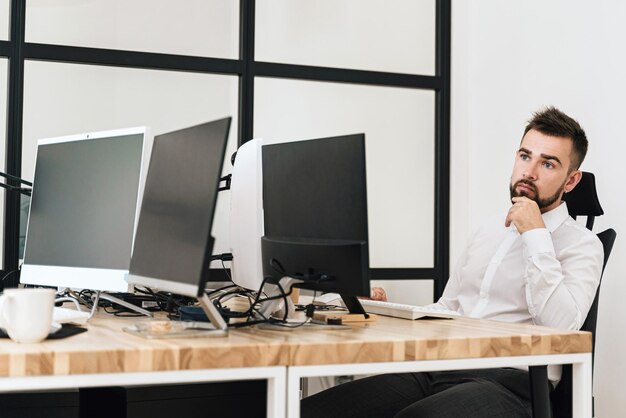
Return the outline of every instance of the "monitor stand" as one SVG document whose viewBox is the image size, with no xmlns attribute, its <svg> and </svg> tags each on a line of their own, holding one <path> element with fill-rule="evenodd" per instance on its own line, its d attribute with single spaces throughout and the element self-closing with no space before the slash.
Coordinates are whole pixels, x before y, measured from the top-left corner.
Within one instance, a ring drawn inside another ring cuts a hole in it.
<svg viewBox="0 0 626 418">
<path fill-rule="evenodd" d="M 343 301 L 350 314 L 354 314 L 363 315 L 365 320 L 369 319 L 370 316 L 364 309 L 357 297 L 353 296 L 348 296 L 341 294 L 340 295 Z"/>
<path fill-rule="evenodd" d="M 342 311 L 335 311 L 331 310 L 325 311 L 316 311 L 313 316 L 314 319 L 330 324 L 344 324 L 355 323 L 374 322 L 378 319 L 376 315 L 367 313 L 364 309 L 358 298 L 354 296 L 348 296 L 341 294 L 339 294 L 348 312 Z"/>
<path fill-rule="evenodd" d="M 98 309 L 99 300 L 104 299 L 124 307 L 139 314 L 144 315 L 149 317 L 153 317 L 153 314 L 149 311 L 118 298 L 101 291 L 96 291 L 95 295 L 92 299 L 92 304 L 91 311 L 87 319 L 87 320 L 91 319 Z M 74 296 L 70 297 L 66 297 L 56 298 L 54 302 L 72 302 L 76 304 L 77 311 L 81 312 L 79 305 L 78 296 Z M 74 293 L 71 290 L 70 293 Z"/>
<path fill-rule="evenodd" d="M 93 302 L 93 306 L 97 309 L 98 304 L 100 299 L 107 300 L 114 303 L 124 307 L 130 310 L 149 317 L 153 317 L 153 314 L 149 311 L 118 298 L 101 291 L 97 291 Z"/>
<path fill-rule="evenodd" d="M 204 294 L 196 297 L 200 304 L 209 321 L 174 321 L 174 325 L 170 325 L 166 328 L 156 330 L 152 329 L 151 324 L 160 327 L 162 322 L 169 322 L 169 320 L 163 321 L 139 321 L 132 326 L 123 328 L 124 331 L 143 338 L 152 339 L 183 338 L 228 337 L 228 325 L 210 299 Z"/>
<path fill-rule="evenodd" d="M 215 329 L 210 329 L 194 330 L 194 336 L 211 337 L 216 336 L 214 337 L 226 336 L 228 325 L 208 297 L 203 293 L 202 295 L 196 297 L 200 304 L 210 323 Z M 94 306 L 97 306 L 98 302 L 98 298 L 102 298 L 123 306 L 134 311 L 153 318 L 153 314 L 149 311 L 131 304 L 111 295 L 101 292 L 97 292 L 94 302 Z"/>
<path fill-rule="evenodd" d="M 366 312 L 357 297 L 352 296 L 340 295 L 349 312 L 337 314 L 336 312 L 332 312 L 333 316 L 343 317 L 346 323 L 353 322 L 370 322 L 376 319 Z M 306 329 L 314 329 L 321 330 L 336 329 L 341 330 L 350 329 L 350 326 L 340 321 L 340 324 L 329 322 L 325 320 L 312 319 L 311 321 L 301 325 Z M 286 293 L 295 285 L 303 281 L 286 276 L 279 281 Z M 263 329 L 267 329 L 283 331 L 291 331 L 295 329 L 300 329 L 299 326 L 295 327 L 282 326 L 277 324 L 260 324 L 259 327 Z M 268 305 L 264 307 L 266 313 L 271 313 L 271 309 L 275 308 L 281 299 L 275 301 L 271 301 Z M 289 311 L 288 319 L 295 319 L 294 316 L 295 311 Z M 288 298 L 290 304 L 292 299 Z"/>
<path fill-rule="evenodd" d="M 196 296 L 204 312 L 212 325 L 215 329 L 211 330 L 207 330 L 207 336 L 226 336 L 228 332 L 228 326 L 227 324 L 215 306 L 211 301 L 207 295 L 204 293 L 200 296 Z"/>
</svg>

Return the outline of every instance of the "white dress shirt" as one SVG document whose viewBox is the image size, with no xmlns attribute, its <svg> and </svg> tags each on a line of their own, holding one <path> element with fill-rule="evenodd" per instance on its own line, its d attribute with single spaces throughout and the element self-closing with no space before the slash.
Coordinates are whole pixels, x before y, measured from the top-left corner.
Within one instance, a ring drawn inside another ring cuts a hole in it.
<svg viewBox="0 0 626 418">
<path fill-rule="evenodd" d="M 570 217 L 564 201 L 560 206 L 541 215 L 546 227 L 530 230 L 520 235 L 514 225 L 505 228 L 506 215 L 487 222 L 474 233 L 450 277 L 442 296 L 434 306 L 457 311 L 466 316 L 510 322 L 538 324 L 555 328 L 577 330 L 582 326 L 593 301 L 600 280 L 603 263 L 603 247 L 596 235 Z M 554 382 L 560 380 L 560 367 L 549 367 L 549 379 Z"/>
</svg>

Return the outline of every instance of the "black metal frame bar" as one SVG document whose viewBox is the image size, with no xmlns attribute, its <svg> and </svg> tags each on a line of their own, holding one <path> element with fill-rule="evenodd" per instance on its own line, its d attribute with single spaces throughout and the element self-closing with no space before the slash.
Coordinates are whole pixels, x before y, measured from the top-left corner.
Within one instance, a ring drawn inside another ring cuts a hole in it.
<svg viewBox="0 0 626 418">
<path fill-rule="evenodd" d="M 192 72 L 211 73 L 237 75 L 242 73 L 241 61 L 235 60 L 190 56 L 117 50 L 31 43 L 26 43 L 23 48 L 23 58 L 29 60 L 36 60 L 121 67 Z"/>
<path fill-rule="evenodd" d="M 10 35 L 10 47 L 8 99 L 6 147 L 6 173 L 19 177 L 21 172 L 22 150 L 21 146 L 23 105 L 24 71 L 23 49 L 25 32 L 25 0 L 13 0 L 11 6 Z M 17 269 L 19 254 L 19 245 L 20 193 L 5 193 L 4 246 L 4 265 L 3 278 L 5 273 Z M 19 275 L 13 275 L 12 279 L 1 285 L 16 286 L 19 282 Z M 7 184 L 20 187 L 19 181 L 8 180 Z"/>
<path fill-rule="evenodd" d="M 423 280 L 432 279 L 437 275 L 437 268 L 371 268 L 371 277 L 375 280 Z"/>
<path fill-rule="evenodd" d="M 243 73 L 240 78 L 239 91 L 239 124 L 238 128 L 240 145 L 252 139 L 253 135 L 254 95 L 254 73 L 251 71 L 254 65 L 255 35 L 255 0 L 241 0 L 240 5 L 240 56 L 243 66 Z"/>
<path fill-rule="evenodd" d="M 32 60 L 121 67 L 231 75 L 239 76 L 239 108 L 238 143 L 242 144 L 253 137 L 254 115 L 254 83 L 256 77 L 281 78 L 431 90 L 435 92 L 435 208 L 434 259 L 432 268 L 372 268 L 372 278 L 397 280 L 414 279 L 434 279 L 434 297 L 439 298 L 448 278 L 449 246 L 449 190 L 450 60 L 451 0 L 436 0 L 436 74 L 432 76 L 358 70 L 255 61 L 255 0 L 240 0 L 240 22 L 239 59 L 225 59 L 119 50 L 30 43 L 25 42 L 25 0 L 11 0 L 11 36 L 9 41 L 0 41 L 0 56 L 9 57 L 9 96 L 6 156 L 6 172 L 18 176 L 21 172 L 21 145 L 23 112 L 24 60 Z M 8 192 L 5 200 L 4 269 L 1 273 L 15 269 L 18 263 L 19 209 L 19 195 Z M 17 278 L 7 285 L 17 285 Z"/>
<path fill-rule="evenodd" d="M 417 88 L 420 89 L 437 90 L 442 88 L 442 78 L 435 76 L 414 75 L 408 74 L 368 71 L 323 67 L 275 63 L 261 62 L 255 62 L 253 71 L 255 76 L 299 79 L 315 81 L 321 81 L 392 87 Z"/>
<path fill-rule="evenodd" d="M 8 57 L 10 56 L 12 51 L 11 48 L 11 43 L 7 41 L 0 41 L 0 57 Z"/>
<path fill-rule="evenodd" d="M 436 74 L 442 78 L 443 88 L 436 91 L 435 168 L 435 224 L 434 239 L 435 257 L 434 264 L 436 271 L 434 286 L 434 300 L 438 299 L 442 294 L 449 276 L 449 240 L 450 192 L 450 89 L 451 67 L 451 1 L 437 1 L 436 12 Z"/>
</svg>

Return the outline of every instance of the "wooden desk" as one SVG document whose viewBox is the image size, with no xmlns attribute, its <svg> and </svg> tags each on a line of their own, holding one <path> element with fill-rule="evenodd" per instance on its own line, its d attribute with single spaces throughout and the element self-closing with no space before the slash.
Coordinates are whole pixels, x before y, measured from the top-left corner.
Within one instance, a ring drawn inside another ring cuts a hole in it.
<svg viewBox="0 0 626 418">
<path fill-rule="evenodd" d="M 354 327 L 350 330 L 315 330 L 299 329 L 289 332 L 252 329 L 231 330 L 227 338 L 148 340 L 124 333 L 121 328 L 138 319 L 125 319 L 108 316 L 98 316 L 89 323 L 89 332 L 62 340 L 51 340 L 38 344 L 16 344 L 8 340 L 0 340 L 0 392 L 77 387 L 178 383 L 263 379 L 268 379 L 268 417 L 299 416 L 299 385 L 301 377 L 498 367 L 549 364 L 574 364 L 574 410 L 577 418 L 591 417 L 591 333 L 558 331 L 547 328 L 468 319 L 411 321 L 382 317 L 375 323 Z"/>
<path fill-rule="evenodd" d="M 359 330 L 336 336 L 341 341 L 336 344 L 334 349 L 323 344 L 315 346 L 315 353 L 309 357 L 293 358 L 287 370 L 288 404 L 288 417 L 298 417 L 300 404 L 298 395 L 294 390 L 302 377 L 392 373 L 403 372 L 453 370 L 540 365 L 573 364 L 573 418 L 592 418 L 592 400 L 591 334 L 587 332 L 556 330 L 544 327 L 463 318 L 451 320 L 422 320 L 410 321 L 384 317 L 379 317 L 379 321 Z M 374 351 L 369 344 L 359 340 L 359 335 L 365 335 L 369 338 L 378 338 L 392 344 L 386 351 L 380 346 Z M 346 357 L 338 359 L 339 354 Z M 397 339 L 403 342 L 397 345 Z"/>
<path fill-rule="evenodd" d="M 0 340 L 0 392 L 87 387 L 146 385 L 263 379 L 268 381 L 267 416 L 283 417 L 285 412 L 286 361 L 281 358 L 280 342 L 235 331 L 225 338 L 208 338 L 148 340 L 123 332 L 123 328 L 143 318 L 122 318 L 104 314 L 99 314 L 90 320 L 87 332 L 66 339 L 45 341 L 38 344 L 16 344 L 7 339 Z"/>
</svg>

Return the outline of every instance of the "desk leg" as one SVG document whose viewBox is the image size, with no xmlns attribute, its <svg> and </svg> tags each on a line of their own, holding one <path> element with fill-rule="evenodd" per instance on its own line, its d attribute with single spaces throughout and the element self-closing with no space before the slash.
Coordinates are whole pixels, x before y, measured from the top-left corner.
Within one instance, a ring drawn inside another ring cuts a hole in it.
<svg viewBox="0 0 626 418">
<path fill-rule="evenodd" d="M 302 377 L 300 373 L 296 372 L 295 368 L 287 368 L 287 418 L 300 418 L 300 381 Z"/>
<path fill-rule="evenodd" d="M 555 364 L 573 364 L 573 418 L 592 418 L 592 390 L 591 353 L 578 353 L 574 354 L 523 356 L 437 360 L 405 361 L 394 362 L 337 364 L 310 366 L 293 366 L 287 367 L 287 418 L 300 418 L 300 379 L 305 377 L 396 373 L 474 369 L 482 369 L 500 367 L 537 366 Z"/>
<path fill-rule="evenodd" d="M 266 416 L 268 417 L 285 418 L 286 408 L 286 401 L 287 381 L 286 377 L 287 372 L 285 367 L 281 367 L 279 372 L 270 377 L 267 378 L 267 407 Z"/>
<path fill-rule="evenodd" d="M 589 354 L 584 361 L 572 364 L 572 384 L 573 418 L 592 418 L 592 365 L 591 354 Z"/>
</svg>

